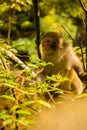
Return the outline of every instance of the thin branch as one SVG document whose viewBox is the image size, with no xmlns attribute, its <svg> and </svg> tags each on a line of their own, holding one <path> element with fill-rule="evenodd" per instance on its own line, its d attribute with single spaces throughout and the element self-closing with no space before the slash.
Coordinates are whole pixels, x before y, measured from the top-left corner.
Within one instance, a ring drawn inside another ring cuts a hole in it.
<svg viewBox="0 0 87 130">
<path fill-rule="evenodd" d="M 11 38 L 11 34 L 12 24 L 12 14 L 11 5 L 11 1 L 10 3 L 9 10 L 8 23 L 8 44 L 10 45 Z"/>
<path fill-rule="evenodd" d="M 6 63 L 6 60 L 2 55 L 0 51 L 0 58 L 4 67 L 4 69 L 5 69 L 7 73 L 9 73 L 9 69 Z"/>
<path fill-rule="evenodd" d="M 82 9 L 85 11 L 83 12 L 87 12 L 87 10 L 85 6 L 84 5 L 81 0 L 78 1 L 80 2 Z"/>
<path fill-rule="evenodd" d="M 31 0 L 33 1 L 34 9 L 34 13 L 35 21 L 35 25 L 36 37 L 36 41 L 38 54 L 38 57 L 41 58 L 41 55 L 39 50 L 40 40 L 40 27 L 39 14 L 38 4 L 38 0 Z"/>
<path fill-rule="evenodd" d="M 8 31 L 8 43 L 10 46 L 11 34 L 11 16 L 9 14 L 8 22 L 9 20 Z"/>
<path fill-rule="evenodd" d="M 61 25 L 63 29 L 64 29 L 71 39 L 75 44 L 78 43 L 77 41 L 73 39 L 73 38 L 66 28 L 62 25 Z M 84 59 L 82 46 L 82 42 L 80 45 L 80 47 L 82 56 L 82 60 L 84 72 L 85 72 L 85 68 Z"/>
<path fill-rule="evenodd" d="M 66 32 L 74 43 L 77 43 L 77 41 L 73 39 L 73 38 L 67 29 L 62 25 L 61 24 L 62 27 Z"/>
<path fill-rule="evenodd" d="M 19 58 L 15 56 L 12 52 L 1 47 L 0 48 L 0 52 L 3 53 L 3 52 L 9 57 L 17 63 L 23 68 L 26 70 L 30 71 L 31 70 L 29 66 L 25 65 Z M 36 74 L 35 72 L 34 72 L 32 72 L 32 76 L 34 76 L 35 78 Z"/>
</svg>

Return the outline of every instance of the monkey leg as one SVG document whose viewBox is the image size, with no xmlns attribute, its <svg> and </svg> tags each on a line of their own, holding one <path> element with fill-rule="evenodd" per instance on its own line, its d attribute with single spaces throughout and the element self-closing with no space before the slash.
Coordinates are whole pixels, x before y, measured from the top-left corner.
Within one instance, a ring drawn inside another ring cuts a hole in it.
<svg viewBox="0 0 87 130">
<path fill-rule="evenodd" d="M 66 73 L 66 77 L 70 80 L 64 82 L 60 84 L 59 88 L 60 88 L 66 92 L 66 91 L 70 91 L 74 94 L 80 94 L 84 91 L 85 85 L 82 83 L 74 69 L 72 69 Z"/>
<path fill-rule="evenodd" d="M 84 91 L 85 85 L 82 83 L 74 69 L 72 69 L 70 73 L 70 77 L 69 77 L 71 84 L 71 88 L 75 95 L 76 94 L 80 94 Z"/>
</svg>

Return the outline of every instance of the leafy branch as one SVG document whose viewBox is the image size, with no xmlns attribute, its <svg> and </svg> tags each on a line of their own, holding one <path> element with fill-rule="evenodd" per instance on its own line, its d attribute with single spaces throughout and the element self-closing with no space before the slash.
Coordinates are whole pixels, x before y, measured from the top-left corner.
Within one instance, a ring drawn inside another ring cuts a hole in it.
<svg viewBox="0 0 87 130">
<path fill-rule="evenodd" d="M 24 61 L 23 63 L 19 58 L 15 56 L 16 55 L 11 52 L 12 51 L 7 50 L 4 48 L 0 46 L 0 52 L 3 53 L 3 52 L 10 58 L 17 63 L 23 68 L 26 70 L 30 71 L 31 70 L 30 67 L 25 64 L 24 65 Z M 7 69 L 5 62 L 3 62 L 3 66 L 4 65 L 6 70 L 7 70 L 6 67 Z M 32 76 L 36 76 L 35 72 L 32 72 Z M 4 59 L 3 59 L 4 61 L 6 60 Z"/>
</svg>

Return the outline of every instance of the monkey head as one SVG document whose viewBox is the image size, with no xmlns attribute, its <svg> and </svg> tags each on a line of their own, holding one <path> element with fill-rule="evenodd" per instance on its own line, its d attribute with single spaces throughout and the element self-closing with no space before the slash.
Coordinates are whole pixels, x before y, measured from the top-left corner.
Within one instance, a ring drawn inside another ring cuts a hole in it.
<svg viewBox="0 0 87 130">
<path fill-rule="evenodd" d="M 42 39 L 42 49 L 43 53 L 50 54 L 56 53 L 54 52 L 57 51 L 59 47 L 60 48 L 61 48 L 63 43 L 63 38 L 62 40 L 61 34 L 59 34 L 55 32 L 49 32 L 45 34 Z"/>
</svg>

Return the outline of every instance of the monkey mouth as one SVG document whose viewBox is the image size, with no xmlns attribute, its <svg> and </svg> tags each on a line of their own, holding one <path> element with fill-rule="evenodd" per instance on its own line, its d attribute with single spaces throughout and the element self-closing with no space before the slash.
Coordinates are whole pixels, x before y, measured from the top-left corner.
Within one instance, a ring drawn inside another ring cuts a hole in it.
<svg viewBox="0 0 87 130">
<path fill-rule="evenodd" d="M 54 53 L 53 49 L 47 49 L 49 50 L 44 50 L 44 53 L 49 56 L 52 55 L 54 55 Z"/>
</svg>

